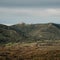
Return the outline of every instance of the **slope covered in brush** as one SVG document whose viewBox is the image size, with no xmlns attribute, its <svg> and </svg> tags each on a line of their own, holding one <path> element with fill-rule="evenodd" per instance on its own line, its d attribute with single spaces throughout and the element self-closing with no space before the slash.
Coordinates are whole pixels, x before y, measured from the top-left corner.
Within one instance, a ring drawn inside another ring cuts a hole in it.
<svg viewBox="0 0 60 60">
<path fill-rule="evenodd" d="M 16 24 L 11 26 L 7 26 L 2 24 L 0 24 L 0 43 L 4 43 L 13 42 L 25 42 L 29 41 L 30 42 L 44 40 L 60 40 L 60 24 L 49 23 L 47 24 L 27 24 L 24 23 L 20 24 Z"/>
</svg>

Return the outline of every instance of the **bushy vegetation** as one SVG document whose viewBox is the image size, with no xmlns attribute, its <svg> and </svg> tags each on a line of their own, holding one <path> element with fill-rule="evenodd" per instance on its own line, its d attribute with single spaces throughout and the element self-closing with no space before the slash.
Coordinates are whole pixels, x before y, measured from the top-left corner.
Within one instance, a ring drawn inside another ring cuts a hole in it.
<svg viewBox="0 0 60 60">
<path fill-rule="evenodd" d="M 23 24 L 18 24 L 10 26 L 5 26 L 7 25 L 0 24 L 0 43 L 4 43 L 17 42 L 34 42 L 42 40 L 60 40 L 60 25 L 58 24 L 51 23 L 45 24 L 29 24 L 21 23 Z"/>
<path fill-rule="evenodd" d="M 29 24 L 21 23 L 23 24 L 18 24 L 10 26 L 5 26 L 7 25 L 0 24 L 0 60 L 60 60 L 60 24 L 49 23 L 47 24 Z"/>
</svg>

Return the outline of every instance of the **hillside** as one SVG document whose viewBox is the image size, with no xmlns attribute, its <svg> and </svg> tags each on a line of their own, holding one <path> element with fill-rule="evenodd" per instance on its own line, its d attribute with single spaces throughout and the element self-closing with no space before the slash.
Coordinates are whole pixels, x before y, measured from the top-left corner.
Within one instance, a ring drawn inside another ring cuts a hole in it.
<svg viewBox="0 0 60 60">
<path fill-rule="evenodd" d="M 11 26 L 7 26 L 2 24 L 0 24 L 0 60 L 60 60 L 60 24 L 51 23 L 45 24 L 27 24 L 24 23 L 20 24 L 16 24 Z"/>
<path fill-rule="evenodd" d="M 60 24 L 51 23 L 43 24 L 27 24 L 24 23 L 20 24 L 16 24 L 11 26 L 7 26 L 2 24 L 0 24 L 0 43 L 3 43 L 14 42 L 12 43 L 17 42 L 30 42 L 44 40 L 60 40 Z"/>
<path fill-rule="evenodd" d="M 29 24 L 31 25 L 27 24 L 17 24 L 12 26 L 18 30 L 20 30 L 24 32 L 26 36 L 27 34 L 28 36 L 28 37 L 33 39 L 36 40 L 42 40 L 40 39 L 45 40 L 59 40 L 60 38 L 60 25 L 59 24 L 50 23 L 46 24 Z"/>
</svg>

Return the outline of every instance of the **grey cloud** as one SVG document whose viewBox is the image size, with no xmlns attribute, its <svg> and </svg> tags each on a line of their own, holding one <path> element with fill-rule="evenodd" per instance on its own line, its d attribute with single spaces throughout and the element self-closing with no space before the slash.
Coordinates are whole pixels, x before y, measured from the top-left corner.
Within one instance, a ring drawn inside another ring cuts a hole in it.
<svg viewBox="0 0 60 60">
<path fill-rule="evenodd" d="M 6 7 L 60 7 L 60 0 L 0 0 L 0 7 L 3 7 L 1 6 Z"/>
</svg>

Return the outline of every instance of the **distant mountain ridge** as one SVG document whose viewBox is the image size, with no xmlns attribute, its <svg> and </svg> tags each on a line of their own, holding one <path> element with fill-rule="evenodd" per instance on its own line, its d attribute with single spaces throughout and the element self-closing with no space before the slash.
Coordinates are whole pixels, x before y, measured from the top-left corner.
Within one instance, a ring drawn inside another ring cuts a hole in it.
<svg viewBox="0 0 60 60">
<path fill-rule="evenodd" d="M 0 24 L 0 43 L 2 44 L 3 43 L 16 42 L 25 42 L 30 41 L 28 42 L 32 41 L 30 42 L 34 41 L 45 40 L 60 40 L 60 24 L 51 23 L 43 24 L 27 24 L 23 23 L 21 24 L 17 24 L 10 26 L 5 26 L 7 25 Z"/>
</svg>

